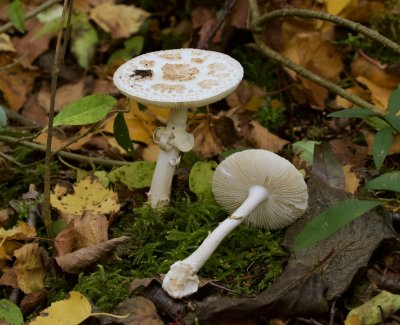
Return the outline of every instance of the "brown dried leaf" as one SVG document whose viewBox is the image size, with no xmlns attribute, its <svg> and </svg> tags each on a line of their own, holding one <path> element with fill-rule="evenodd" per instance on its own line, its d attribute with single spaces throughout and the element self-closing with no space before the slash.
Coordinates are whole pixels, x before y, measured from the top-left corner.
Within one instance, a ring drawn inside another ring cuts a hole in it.
<svg viewBox="0 0 400 325">
<path fill-rule="evenodd" d="M 116 307 L 115 313 L 120 315 L 124 315 L 128 314 L 129 316 L 125 318 L 118 320 L 118 323 L 122 324 L 131 325 L 159 325 L 163 324 L 163 323 L 158 314 L 155 306 L 152 301 L 144 297 L 134 296 L 126 299 Z"/>
<path fill-rule="evenodd" d="M 53 150 L 57 150 L 65 147 L 65 145 L 69 143 L 71 140 L 71 138 L 60 138 L 57 134 L 53 134 L 52 139 L 52 148 Z M 88 134 L 82 137 L 81 137 L 76 141 L 66 147 L 67 149 L 74 150 L 78 150 L 82 148 L 82 146 L 89 142 L 91 140 L 92 136 L 91 134 Z M 44 144 L 48 143 L 47 142 L 47 132 L 42 132 L 44 133 L 39 134 L 33 141 L 37 143 Z M 84 133 L 86 129 L 84 127 L 75 135 L 78 139 L 79 135 Z"/>
<path fill-rule="evenodd" d="M 193 10 L 191 15 L 192 17 L 192 27 L 197 39 L 197 47 L 203 48 L 207 45 L 206 43 L 212 29 L 217 22 L 215 11 L 204 7 L 198 7 Z M 221 42 L 221 30 L 219 30 L 214 37 L 212 41 L 215 43 Z"/>
<path fill-rule="evenodd" d="M 44 281 L 46 272 L 43 265 L 42 256 L 39 247 L 38 243 L 31 243 L 23 246 L 19 249 L 14 251 L 14 255 L 16 258 L 13 267 L 17 276 L 18 287 L 25 293 L 29 293 L 31 292 L 40 290 L 44 288 Z"/>
<path fill-rule="evenodd" d="M 13 209 L 9 208 L 3 208 L 5 209 L 0 209 L 0 226 L 2 226 L 6 223 L 8 222 L 10 214 L 11 215 L 13 215 L 14 211 Z"/>
<path fill-rule="evenodd" d="M 109 253 L 113 251 L 116 247 L 118 245 L 129 239 L 126 235 L 121 237 L 115 238 L 101 243 L 82 248 L 71 253 L 55 258 L 58 265 L 60 266 L 62 270 L 68 273 L 79 273 L 87 267 L 95 263 L 101 259 L 106 257 Z"/>
<path fill-rule="evenodd" d="M 231 20 L 231 25 L 238 28 L 242 29 L 246 29 L 248 26 L 249 5 L 247 0 L 238 0 L 232 11 Z"/>
<path fill-rule="evenodd" d="M 115 4 L 111 2 L 107 2 L 97 6 L 90 12 L 90 18 L 96 22 L 105 32 L 110 33 L 113 39 L 122 38 L 126 38 L 138 31 L 145 20 L 150 14 L 148 12 L 136 7 L 132 5 L 125 5 Z"/>
<path fill-rule="evenodd" d="M 0 69 L 0 89 L 10 109 L 17 111 L 22 107 L 26 99 L 27 94 L 29 94 L 33 87 L 34 80 L 37 76 L 37 72 L 33 70 L 26 69 L 20 64 L 15 63 L 13 59 L 9 56 L 3 53 L 0 53 L 0 65 L 3 69 Z"/>
<path fill-rule="evenodd" d="M 24 296 L 19 306 L 23 314 L 28 314 L 33 312 L 40 304 L 45 303 L 45 302 L 47 298 L 47 294 L 45 290 L 43 290 L 39 292 L 33 292 L 28 294 Z"/>
<path fill-rule="evenodd" d="M 143 149 L 142 156 L 143 159 L 149 161 L 157 161 L 160 152 L 160 148 L 159 145 L 153 144 L 150 145 Z"/>
<path fill-rule="evenodd" d="M 103 215 L 99 214 L 95 214 L 87 210 L 82 217 L 75 220 L 74 223 L 74 229 L 76 234 L 77 244 L 78 248 L 86 247 L 91 245 L 100 243 L 108 240 L 108 222 L 107 218 Z"/>
<path fill-rule="evenodd" d="M 2 269 L 2 274 L 0 278 L 0 285 L 9 286 L 13 287 L 14 288 L 18 288 L 17 276 L 14 269 L 12 268 L 6 268 Z"/>
<path fill-rule="evenodd" d="M 357 168 L 364 167 L 365 164 L 370 158 L 367 151 L 367 147 L 356 144 L 353 143 L 353 138 L 345 137 L 341 139 L 335 139 L 329 142 L 330 145 L 335 154 L 340 160 L 342 165 L 351 165 Z"/>
<path fill-rule="evenodd" d="M 270 132 L 257 121 L 250 121 L 252 128 L 250 135 L 250 140 L 254 143 L 257 148 L 259 148 L 271 151 L 275 153 L 280 151 L 285 145 L 290 143 L 289 141 L 285 140 Z"/>
<path fill-rule="evenodd" d="M 195 151 L 199 153 L 206 158 L 209 158 L 220 153 L 222 150 L 221 144 L 215 134 L 215 131 L 213 127 L 210 123 L 208 119 L 204 119 L 198 124 L 192 132 L 195 142 L 195 148 L 194 146 Z"/>
<path fill-rule="evenodd" d="M 354 166 L 349 165 L 345 165 L 344 167 L 343 165 L 343 170 L 345 178 L 345 191 L 353 194 L 355 193 L 360 183 L 360 179 L 358 177 L 352 170 L 352 167 Z"/>
<path fill-rule="evenodd" d="M 85 83 L 83 79 L 78 82 L 73 84 L 68 84 L 61 86 L 56 90 L 55 107 L 55 112 L 60 112 L 61 108 L 75 100 L 79 99 L 85 95 L 84 88 Z M 38 94 L 38 102 L 40 106 L 48 112 L 50 108 L 50 100 L 51 94 L 49 86 L 43 85 L 40 90 Z"/>
<path fill-rule="evenodd" d="M 54 244 L 57 254 L 57 256 L 61 256 L 72 252 L 73 250 L 76 239 L 75 236 L 75 232 L 73 222 L 70 222 L 67 227 L 60 232 L 58 234 L 55 238 L 54 240 Z"/>
<path fill-rule="evenodd" d="M 40 126 L 44 127 L 48 122 L 48 115 L 45 109 L 39 105 L 37 98 L 37 94 L 30 94 L 27 98 L 27 99 L 22 109 L 21 114 L 22 115 L 27 118 L 32 120 L 33 121 L 39 126 Z"/>
</svg>

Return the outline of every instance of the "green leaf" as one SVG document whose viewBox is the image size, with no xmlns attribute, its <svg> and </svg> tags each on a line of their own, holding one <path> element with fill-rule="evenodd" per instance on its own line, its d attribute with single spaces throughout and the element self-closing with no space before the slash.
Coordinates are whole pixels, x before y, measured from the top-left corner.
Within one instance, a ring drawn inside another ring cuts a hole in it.
<svg viewBox="0 0 400 325">
<path fill-rule="evenodd" d="M 88 124 L 95 123 L 99 121 L 105 117 L 112 109 L 117 102 L 115 98 L 109 95 L 101 94 L 95 94 L 84 97 L 73 102 L 64 107 L 60 113 L 54 118 L 54 126 L 67 125 L 83 125 Z"/>
<path fill-rule="evenodd" d="M 382 118 L 377 116 L 376 116 L 365 117 L 365 122 L 377 130 L 380 130 L 386 128 L 391 126 Z"/>
<path fill-rule="evenodd" d="M 115 182 L 119 181 L 124 184 L 130 188 L 141 188 L 150 187 L 156 163 L 148 161 L 136 161 L 129 165 L 123 166 L 112 171 L 108 176 L 111 182 Z"/>
<path fill-rule="evenodd" d="M 382 129 L 377 132 L 372 146 L 372 153 L 374 162 L 377 170 L 379 171 L 388 153 L 393 141 L 393 138 L 392 129 L 389 127 Z"/>
<path fill-rule="evenodd" d="M 12 1 L 8 8 L 8 15 L 12 24 L 19 32 L 24 33 L 25 29 L 24 28 L 24 23 L 25 19 L 24 10 L 23 6 L 20 0 L 16 0 Z"/>
<path fill-rule="evenodd" d="M 77 59 L 80 66 L 86 69 L 88 69 L 92 58 L 95 53 L 96 46 L 98 42 L 98 37 L 97 33 L 95 29 L 88 21 L 83 21 L 75 30 L 75 32 L 72 36 L 72 43 L 71 50 Z"/>
<path fill-rule="evenodd" d="M 302 140 L 292 144 L 293 151 L 300 156 L 301 159 L 311 166 L 313 162 L 314 156 L 314 149 L 315 145 L 319 143 L 319 142 L 311 140 Z"/>
<path fill-rule="evenodd" d="M 398 87 L 393 91 L 388 100 L 388 110 L 389 114 L 394 115 L 396 115 L 400 110 L 400 85 L 398 85 Z"/>
<path fill-rule="evenodd" d="M 202 199 L 206 201 L 210 201 L 215 202 L 212 190 L 212 177 L 214 173 L 215 169 L 218 165 L 215 161 L 204 162 L 202 161 L 197 161 L 191 169 L 189 176 L 189 189 L 194 193 L 195 193 L 198 199 Z"/>
<path fill-rule="evenodd" d="M 118 112 L 118 113 L 114 121 L 113 130 L 114 136 L 118 144 L 131 155 L 133 156 L 135 151 L 131 140 L 130 137 L 129 131 L 125 120 L 124 115 L 122 112 Z"/>
<path fill-rule="evenodd" d="M 364 118 L 368 116 L 372 116 L 377 114 L 372 111 L 367 109 L 359 108 L 356 108 L 352 109 L 348 109 L 335 112 L 331 113 L 327 115 L 328 117 L 345 118 Z"/>
<path fill-rule="evenodd" d="M 7 125 L 8 124 L 7 117 L 6 113 L 3 107 L 0 106 L 0 129 L 5 128 Z"/>
<path fill-rule="evenodd" d="M 297 250 L 308 248 L 320 241 L 325 239 L 336 232 L 351 221 L 363 215 L 374 208 L 380 205 L 380 202 L 376 201 L 359 200 L 355 199 L 351 199 L 338 202 L 325 210 L 308 223 L 305 226 L 296 238 L 294 244 L 294 249 Z"/>
<path fill-rule="evenodd" d="M 365 187 L 366 189 L 375 190 L 388 190 L 393 191 L 400 192 L 400 172 L 398 171 L 392 171 L 394 172 L 390 172 L 383 174 L 368 182 L 367 183 Z"/>
<path fill-rule="evenodd" d="M 396 115 L 392 115 L 388 114 L 384 116 L 386 120 L 397 132 L 400 132 L 400 116 Z"/>
<path fill-rule="evenodd" d="M 0 320 L 2 320 L 11 325 L 19 325 L 23 323 L 23 316 L 21 311 L 19 307 L 9 300 L 7 299 L 1 299 L 0 302 Z"/>
</svg>

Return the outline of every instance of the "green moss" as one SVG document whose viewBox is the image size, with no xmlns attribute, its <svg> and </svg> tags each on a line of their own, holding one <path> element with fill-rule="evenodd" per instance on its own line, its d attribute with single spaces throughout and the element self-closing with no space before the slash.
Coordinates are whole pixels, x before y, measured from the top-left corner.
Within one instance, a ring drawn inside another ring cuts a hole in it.
<svg viewBox="0 0 400 325">
<path fill-rule="evenodd" d="M 123 275 L 121 270 L 115 269 L 111 266 L 109 267 L 105 267 L 101 265 L 98 265 L 98 270 L 89 274 L 80 274 L 77 285 L 73 288 L 91 299 L 97 310 L 107 312 L 112 311 L 113 308 L 127 296 L 131 278 Z"/>
<path fill-rule="evenodd" d="M 261 125 L 269 129 L 270 131 L 275 132 L 279 131 L 286 124 L 285 109 L 284 107 L 275 107 L 271 104 L 272 100 L 269 98 L 267 98 L 265 105 L 258 110 L 252 117 L 257 120 Z"/>
<path fill-rule="evenodd" d="M 176 203 L 177 204 L 162 209 L 154 210 L 145 205 L 135 210 L 132 215 L 125 215 L 114 232 L 114 236 L 126 235 L 130 236 L 131 241 L 117 249 L 118 263 L 113 265 L 121 269 L 129 270 L 129 277 L 140 278 L 150 277 L 158 273 L 166 273 L 175 261 L 184 259 L 192 253 L 218 224 L 228 216 L 218 205 L 198 201 L 192 203 L 188 198 Z M 266 286 L 281 273 L 281 258 L 286 255 L 279 245 L 283 233 L 265 231 L 242 225 L 226 238 L 198 274 L 202 277 L 212 278 L 224 286 L 243 294 L 256 294 Z"/>
</svg>

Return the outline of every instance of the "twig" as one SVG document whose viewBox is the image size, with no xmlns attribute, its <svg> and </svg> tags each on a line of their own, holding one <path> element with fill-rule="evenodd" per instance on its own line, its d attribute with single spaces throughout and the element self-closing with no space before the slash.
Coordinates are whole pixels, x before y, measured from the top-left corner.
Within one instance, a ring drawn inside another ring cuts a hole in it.
<svg viewBox="0 0 400 325">
<path fill-rule="evenodd" d="M 329 21 L 352 29 L 360 32 L 369 37 L 382 43 L 400 54 L 400 46 L 379 34 L 379 33 L 357 23 L 335 16 L 326 13 L 307 10 L 295 9 L 286 9 L 278 10 L 259 16 L 259 8 L 256 0 L 249 0 L 252 19 L 251 25 L 258 50 L 263 54 L 282 65 L 294 71 L 298 74 L 322 86 L 332 92 L 361 107 L 371 110 L 379 115 L 383 115 L 383 112 L 370 103 L 357 96 L 346 91 L 332 82 L 327 80 L 291 61 L 286 58 L 266 45 L 260 35 L 261 26 L 270 20 L 280 17 L 293 16 L 298 16 L 304 18 L 314 18 Z"/>
<path fill-rule="evenodd" d="M 63 12 L 60 21 L 54 58 L 52 70 L 51 90 L 49 115 L 46 150 L 45 163 L 43 208 L 44 222 L 48 236 L 50 234 L 51 218 L 50 194 L 51 180 L 51 163 L 53 154 L 51 149 L 52 145 L 52 137 L 55 103 L 56 91 L 59 73 L 62 65 L 67 43 L 68 43 L 70 25 L 72 13 L 72 8 L 73 0 L 64 0 Z M 64 29 L 65 21 L 66 23 L 66 29 Z"/>
<path fill-rule="evenodd" d="M 7 160 L 16 165 L 20 167 L 26 167 L 25 165 L 17 161 L 17 160 L 10 156 L 0 151 L 0 157 L 2 157 Z"/>
<path fill-rule="evenodd" d="M 217 22 L 212 28 L 205 39 L 197 44 L 197 48 L 202 49 L 207 49 L 209 48 L 209 44 L 210 42 L 221 27 L 227 16 L 229 12 L 230 12 L 237 2 L 237 0 L 226 0 L 225 4 L 224 5 L 223 12 L 220 18 Z"/>
<path fill-rule="evenodd" d="M 73 160 L 89 164 L 93 164 L 109 166 L 122 166 L 126 165 L 131 164 L 130 162 L 100 158 L 98 157 L 90 157 L 78 154 L 68 152 L 64 151 L 59 151 L 56 155 L 64 158 Z M 17 138 L 12 137 L 8 136 L 0 135 L 0 141 L 8 143 L 21 145 L 32 149 L 37 151 L 46 152 L 46 147 L 43 145 L 26 141 L 21 141 Z M 55 154 L 55 150 L 51 153 Z"/>
<path fill-rule="evenodd" d="M 25 117 L 18 113 L 7 108 L 3 106 L 0 107 L 5 111 L 6 115 L 9 119 L 14 120 L 20 124 L 24 126 L 35 127 L 40 127 L 36 122 L 30 119 Z"/>
<path fill-rule="evenodd" d="M 330 14 L 325 12 L 321 12 L 303 9 L 286 8 L 270 12 L 261 16 L 252 21 L 252 25 L 255 30 L 259 29 L 267 22 L 276 18 L 283 17 L 287 17 L 294 16 L 304 18 L 308 18 L 322 20 L 331 22 L 339 26 L 342 26 L 348 28 L 365 35 L 371 39 L 377 41 L 385 46 L 389 47 L 396 52 L 400 54 L 400 45 L 396 43 L 385 37 L 376 31 L 347 19 Z M 251 0 L 251 2 L 256 2 L 253 0 Z M 256 14 L 254 12 L 253 16 Z"/>
<path fill-rule="evenodd" d="M 25 20 L 31 19 L 33 17 L 57 3 L 61 1 L 62 0 L 50 0 L 30 11 L 25 15 Z M 9 22 L 0 27 L 0 33 L 6 32 L 7 31 L 13 27 L 12 23 L 10 22 Z"/>
</svg>

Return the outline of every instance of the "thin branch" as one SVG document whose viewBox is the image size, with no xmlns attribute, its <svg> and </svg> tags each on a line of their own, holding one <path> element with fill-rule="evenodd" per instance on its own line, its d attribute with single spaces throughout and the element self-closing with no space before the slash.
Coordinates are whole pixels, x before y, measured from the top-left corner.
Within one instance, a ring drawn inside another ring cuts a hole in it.
<svg viewBox="0 0 400 325">
<path fill-rule="evenodd" d="M 352 21 L 326 13 L 300 9 L 290 9 L 292 8 L 277 10 L 260 16 L 258 4 L 256 0 L 249 0 L 252 20 L 251 24 L 255 41 L 258 49 L 263 54 L 282 65 L 294 71 L 298 74 L 318 84 L 332 92 L 346 99 L 356 105 L 370 110 L 382 116 L 383 112 L 370 103 L 357 96 L 346 91 L 342 88 L 332 82 L 327 80 L 312 72 L 289 60 L 266 45 L 260 34 L 262 25 L 271 20 L 280 17 L 295 16 L 305 18 L 310 18 L 324 20 L 352 29 L 365 35 L 385 45 L 400 54 L 400 45 L 386 38 L 375 31 Z"/>
<path fill-rule="evenodd" d="M 72 13 L 72 8 L 73 0 L 64 0 L 63 12 L 60 21 L 54 58 L 52 70 L 51 90 L 47 138 L 45 162 L 44 182 L 43 203 L 43 208 L 44 222 L 48 235 L 50 235 L 51 217 L 50 195 L 51 179 L 51 169 L 50 167 L 52 159 L 52 137 L 55 103 L 56 91 L 59 73 L 62 66 L 66 45 L 68 41 L 70 24 Z M 66 21 L 66 31 L 64 28 Z"/>
<path fill-rule="evenodd" d="M 25 20 L 28 20 L 40 13 L 44 11 L 52 6 L 57 3 L 61 1 L 62 0 L 50 0 L 30 11 L 25 15 Z M 6 32 L 7 31 L 13 27 L 12 23 L 10 22 L 9 22 L 0 27 L 0 33 Z"/>
<path fill-rule="evenodd" d="M 281 17 L 287 17 L 294 16 L 304 18 L 316 19 L 331 22 L 339 26 L 348 28 L 365 35 L 371 39 L 376 41 L 390 48 L 394 51 L 400 54 L 400 45 L 396 43 L 385 37 L 376 31 L 364 26 L 360 24 L 344 18 L 340 17 L 324 12 L 319 12 L 310 10 L 302 9 L 297 9 L 287 8 L 270 12 L 252 21 L 252 25 L 255 30 L 259 29 L 262 26 L 269 21 Z"/>
<path fill-rule="evenodd" d="M 93 164 L 109 166 L 122 166 L 126 165 L 131 164 L 131 162 L 121 161 L 102 158 L 96 157 L 90 157 L 78 154 L 62 151 L 58 152 L 54 151 L 52 153 L 58 156 L 68 159 L 85 163 L 89 164 Z M 26 141 L 20 141 L 20 139 L 8 136 L 0 135 L 0 141 L 7 143 L 13 144 L 20 145 L 42 152 L 46 152 L 46 147 L 43 145 Z"/>
<path fill-rule="evenodd" d="M 294 71 L 298 74 L 318 84 L 332 92 L 361 107 L 371 110 L 378 114 L 382 116 L 383 112 L 373 105 L 357 96 L 346 91 L 344 89 L 330 81 L 327 80 L 312 72 L 289 60 L 284 57 L 277 52 L 273 50 L 264 43 L 259 37 L 255 37 L 257 46 L 261 53 L 267 56 L 273 60 L 286 67 Z"/>
</svg>

